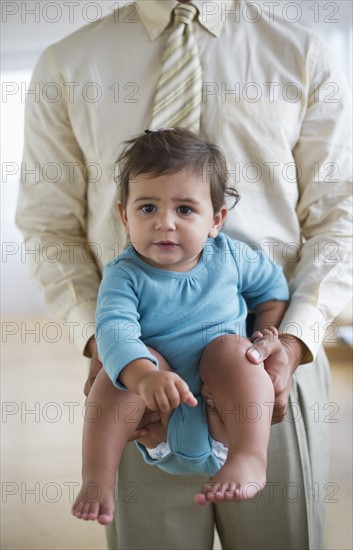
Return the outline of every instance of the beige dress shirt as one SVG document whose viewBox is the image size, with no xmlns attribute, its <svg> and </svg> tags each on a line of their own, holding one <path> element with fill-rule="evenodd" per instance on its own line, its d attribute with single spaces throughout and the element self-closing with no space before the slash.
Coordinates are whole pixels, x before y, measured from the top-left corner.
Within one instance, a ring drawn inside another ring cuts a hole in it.
<svg viewBox="0 0 353 550">
<path fill-rule="evenodd" d="M 322 341 L 333 333 L 329 324 L 349 299 L 351 282 L 350 159 L 349 91 L 339 64 L 332 56 L 330 47 L 298 23 L 294 24 L 246 2 L 193 2 L 199 9 L 199 18 L 193 25 L 203 70 L 202 132 L 220 144 L 228 158 L 230 184 L 237 186 L 242 199 L 228 217 L 224 230 L 232 237 L 260 245 L 271 257 L 284 266 L 292 294 L 290 306 L 282 322 L 281 331 L 298 336 L 309 348 L 308 360 L 315 356 Z M 57 317 L 64 320 L 82 351 L 94 330 L 96 298 L 103 266 L 123 249 L 125 238 L 115 205 L 117 191 L 114 179 L 114 164 L 125 140 L 149 127 L 155 89 L 160 74 L 162 54 L 175 1 L 136 1 L 83 28 L 48 48 L 41 56 L 34 73 L 26 107 L 26 121 L 22 179 L 16 222 L 24 234 L 27 249 L 37 251 L 31 256 L 31 273 L 43 289 L 46 303 Z"/>
</svg>

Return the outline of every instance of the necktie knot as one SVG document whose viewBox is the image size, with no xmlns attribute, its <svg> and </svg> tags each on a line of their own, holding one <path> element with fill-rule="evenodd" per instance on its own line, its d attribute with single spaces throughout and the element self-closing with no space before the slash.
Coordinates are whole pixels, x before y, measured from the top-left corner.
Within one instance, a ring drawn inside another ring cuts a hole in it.
<svg viewBox="0 0 353 550">
<path fill-rule="evenodd" d="M 194 19 L 197 13 L 197 9 L 194 5 L 190 4 L 178 4 L 173 11 L 174 19 L 174 23 L 183 23 L 186 25 L 190 25 Z"/>
</svg>

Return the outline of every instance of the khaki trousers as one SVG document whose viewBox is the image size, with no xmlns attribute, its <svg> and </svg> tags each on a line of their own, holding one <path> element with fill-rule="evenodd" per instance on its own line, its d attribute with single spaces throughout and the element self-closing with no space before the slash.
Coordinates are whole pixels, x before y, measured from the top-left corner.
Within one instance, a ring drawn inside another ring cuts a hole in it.
<svg viewBox="0 0 353 550">
<path fill-rule="evenodd" d="M 329 366 L 325 355 L 322 351 L 315 363 L 300 366 L 294 375 L 289 408 L 285 420 L 271 429 L 266 488 L 251 501 L 219 504 L 200 507 L 194 504 L 194 495 L 209 477 L 170 475 L 146 464 L 134 444 L 129 444 L 125 451 L 118 477 L 116 522 L 107 528 L 108 550 L 211 550 L 213 546 L 214 527 L 217 527 L 223 550 L 286 550 L 323 549 L 323 517 L 324 501 L 327 496 L 327 478 L 329 454 L 328 443 L 327 403 L 329 380 Z"/>
</svg>

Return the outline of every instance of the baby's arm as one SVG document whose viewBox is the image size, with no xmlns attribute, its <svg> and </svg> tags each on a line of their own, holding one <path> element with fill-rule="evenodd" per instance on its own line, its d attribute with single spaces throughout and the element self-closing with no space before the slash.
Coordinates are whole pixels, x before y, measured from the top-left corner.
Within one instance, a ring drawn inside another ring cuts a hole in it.
<svg viewBox="0 0 353 550">
<path fill-rule="evenodd" d="M 180 376 L 173 372 L 169 371 L 158 370 L 154 364 L 147 359 L 138 359 L 129 363 L 121 372 L 119 378 L 122 383 L 130 390 L 139 395 L 144 401 L 149 409 L 164 412 L 170 412 L 183 402 L 190 406 L 197 406 L 197 401 L 189 389 L 188 385 Z"/>
<path fill-rule="evenodd" d="M 281 321 L 288 306 L 288 302 L 280 300 L 274 300 L 270 301 L 263 302 L 255 306 L 254 309 L 255 318 L 254 327 L 255 334 L 253 336 L 258 332 L 263 333 L 264 330 L 269 329 L 273 327 L 278 328 Z"/>
</svg>

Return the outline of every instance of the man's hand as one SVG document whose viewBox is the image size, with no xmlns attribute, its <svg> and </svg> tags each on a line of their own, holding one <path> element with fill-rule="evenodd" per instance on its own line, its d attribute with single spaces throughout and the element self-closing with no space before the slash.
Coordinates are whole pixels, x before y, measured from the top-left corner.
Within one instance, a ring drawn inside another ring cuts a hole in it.
<svg viewBox="0 0 353 550">
<path fill-rule="evenodd" d="M 186 403 L 190 406 L 197 406 L 197 399 L 194 397 L 185 381 L 183 381 L 181 377 L 175 373 L 171 372 L 161 371 L 156 369 L 142 376 L 137 387 L 137 392 L 145 402 L 147 407 L 152 410 L 158 410 L 164 413 L 170 412 L 182 403 Z"/>
<path fill-rule="evenodd" d="M 152 411 L 146 410 L 141 420 L 139 425 L 130 437 L 128 441 L 132 441 L 139 440 L 143 445 L 144 443 L 143 437 L 147 435 L 155 440 L 155 446 L 162 442 L 167 440 L 167 426 L 162 423 L 160 415 L 157 411 Z"/>
<path fill-rule="evenodd" d="M 291 386 L 292 376 L 296 369 L 303 359 L 307 347 L 297 338 L 291 335 L 278 335 L 277 329 L 265 330 L 261 333 L 255 333 L 253 336 L 253 344 L 246 352 L 247 359 L 256 364 L 263 361 L 266 369 L 273 383 L 275 394 L 275 398 L 272 422 L 273 424 L 282 422 L 286 414 Z"/>
<path fill-rule="evenodd" d="M 96 341 L 94 336 L 92 336 L 87 345 L 87 351 L 91 359 L 88 377 L 85 383 L 84 388 L 84 395 L 88 396 L 94 382 L 94 381 L 102 367 L 102 363 L 99 357 Z"/>
</svg>

